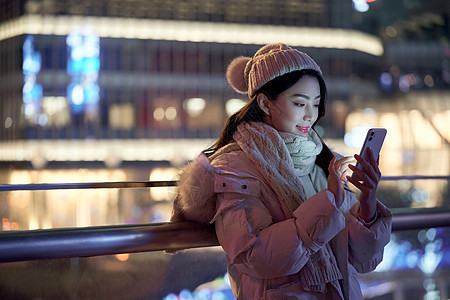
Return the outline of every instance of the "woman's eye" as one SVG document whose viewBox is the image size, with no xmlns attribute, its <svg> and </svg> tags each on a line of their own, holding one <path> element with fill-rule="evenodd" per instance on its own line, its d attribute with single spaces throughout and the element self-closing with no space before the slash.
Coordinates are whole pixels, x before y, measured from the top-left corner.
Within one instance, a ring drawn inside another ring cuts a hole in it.
<svg viewBox="0 0 450 300">
<path fill-rule="evenodd" d="M 304 107 L 306 105 L 302 103 L 295 103 L 293 104 L 300 107 Z"/>
</svg>

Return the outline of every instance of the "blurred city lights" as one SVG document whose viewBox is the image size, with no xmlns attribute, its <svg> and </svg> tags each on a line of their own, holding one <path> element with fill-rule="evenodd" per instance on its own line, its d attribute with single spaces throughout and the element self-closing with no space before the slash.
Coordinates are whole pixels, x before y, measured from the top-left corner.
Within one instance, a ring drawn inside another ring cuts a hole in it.
<svg viewBox="0 0 450 300">
<path fill-rule="evenodd" d="M 135 125 L 135 106 L 131 103 L 122 103 L 118 104 L 114 104 L 110 105 L 109 110 L 109 124 L 111 128 L 119 129 L 128 130 L 132 129 Z"/>
<path fill-rule="evenodd" d="M 424 280 L 423 286 L 426 291 L 426 294 L 425 294 L 423 299 L 426 300 L 437 300 L 442 299 L 440 294 L 439 290 L 436 290 L 437 286 L 435 280 L 430 278 L 428 278 Z"/>
<path fill-rule="evenodd" d="M 361 12 L 366 12 L 368 11 L 370 7 L 367 3 L 366 0 L 353 0 L 353 7 L 354 7 L 356 11 Z"/>
<path fill-rule="evenodd" d="M 7 117 L 5 120 L 4 128 L 5 127 L 7 129 L 11 127 L 12 127 L 13 123 L 13 121 L 11 117 Z"/>
<path fill-rule="evenodd" d="M 438 129 L 440 134 L 444 138 L 449 142 L 450 142 L 450 126 L 448 126 L 448 122 L 450 119 L 450 110 L 445 110 L 431 114 L 431 119 L 433 123 L 434 126 Z"/>
<path fill-rule="evenodd" d="M 368 129 L 372 127 L 383 127 L 387 129 L 388 133 L 383 148 L 396 149 L 441 149 L 443 145 L 443 138 L 446 139 L 450 136 L 450 130 L 447 125 L 450 114 L 450 111 L 444 110 L 439 112 L 427 111 L 424 112 L 417 109 L 413 109 L 408 111 L 388 112 L 376 112 L 372 109 L 365 109 L 351 112 L 347 117 L 345 122 L 346 132 L 344 136 L 344 142 L 348 147 L 361 148 L 365 135 Z M 430 104 L 431 97 L 421 99 L 422 102 Z M 422 199 L 421 196 L 415 199 Z"/>
<path fill-rule="evenodd" d="M 191 117 L 198 117 L 203 111 L 206 106 L 206 101 L 202 98 L 191 98 L 184 101 L 183 106 Z"/>
<path fill-rule="evenodd" d="M 410 78 L 406 75 L 401 75 L 399 81 L 399 87 L 400 91 L 404 92 L 405 93 L 409 92 L 411 84 L 410 82 Z"/>
<path fill-rule="evenodd" d="M 361 148 L 364 142 L 365 137 L 368 131 L 372 126 L 368 124 L 361 124 L 363 125 L 353 127 L 350 131 L 346 133 L 344 137 L 344 141 L 347 146 L 357 148 Z"/>
<path fill-rule="evenodd" d="M 35 124 L 39 123 L 39 116 L 41 109 L 41 102 L 43 95 L 43 90 L 42 86 L 36 82 L 36 75 L 41 71 L 41 54 L 34 49 L 34 37 L 30 35 L 26 37 L 23 47 L 23 63 L 22 68 L 24 76 L 24 83 L 22 91 L 24 108 L 23 112 L 26 118 L 33 121 Z"/>
<path fill-rule="evenodd" d="M 425 247 L 425 252 L 420 259 L 419 264 L 419 268 L 426 274 L 432 274 L 436 269 L 442 260 L 443 254 L 442 244 L 443 242 L 441 238 L 437 240 L 428 242 Z"/>
<path fill-rule="evenodd" d="M 89 112 L 95 112 L 99 101 L 99 95 L 98 76 L 100 69 L 100 36 L 94 31 L 90 25 L 84 25 L 69 33 L 66 39 L 66 42 L 69 49 L 69 56 L 67 64 L 67 72 L 71 77 L 71 82 L 67 88 L 67 97 L 71 105 L 73 113 L 80 113 L 86 110 Z"/>
<path fill-rule="evenodd" d="M 165 113 L 164 109 L 159 107 L 155 109 L 153 113 L 153 116 L 156 121 L 162 121 L 164 119 Z"/>
<path fill-rule="evenodd" d="M 381 40 L 377 37 L 361 32 L 353 30 L 333 28 L 318 28 L 243 24 L 164 20 L 117 18 L 112 18 L 73 16 L 68 17 L 56 16 L 25 15 L 17 19 L 0 24 L 0 40 L 26 34 L 57 35 L 68 35 L 73 28 L 84 26 L 87 21 L 98 33 L 102 37 L 119 38 L 165 40 L 218 43 L 247 44 L 267 44 L 282 41 L 292 46 L 301 47 L 333 48 L 340 49 L 351 49 L 377 56 L 383 55 L 384 50 Z M 363 0 L 354 0 L 354 7 L 359 11 L 368 10 L 368 4 Z"/>
<path fill-rule="evenodd" d="M 149 177 L 149 181 L 170 181 L 178 179 L 178 169 L 174 168 L 156 168 L 151 171 Z M 150 189 L 150 195 L 152 200 L 157 201 L 164 201 L 173 200 L 176 191 L 176 187 L 156 187 Z"/>
<path fill-rule="evenodd" d="M 112 154 L 121 161 L 172 161 L 176 158 L 183 161 L 193 160 L 199 153 L 213 143 L 213 139 L 154 139 L 143 140 L 123 139 L 119 140 L 115 139 L 108 140 L 87 140 L 83 141 L 75 140 L 48 140 L 42 141 L 36 140 L 0 142 L 0 161 L 31 161 L 37 154 L 44 155 L 47 161 L 105 161 Z M 180 152 L 180 144 L 185 146 L 182 152 Z"/>
<path fill-rule="evenodd" d="M 66 98 L 64 97 L 56 97 L 51 96 L 47 97 L 43 97 L 42 102 L 42 113 L 46 115 L 48 119 L 47 122 L 47 126 L 52 126 L 61 127 L 65 126 L 70 123 L 71 117 L 70 112 L 70 108 Z"/>
<path fill-rule="evenodd" d="M 34 50 L 34 37 L 30 34 L 25 40 L 23 48 L 23 54 L 24 52 L 23 61 L 23 65 L 22 67 L 24 76 L 25 75 L 29 74 L 31 75 L 35 75 L 40 72 L 41 66 L 41 54 L 37 51 Z"/>
<path fill-rule="evenodd" d="M 427 75 L 424 77 L 424 81 L 425 85 L 426 85 L 431 88 L 432 87 L 434 87 L 434 81 L 431 75 Z"/>
<path fill-rule="evenodd" d="M 225 106 L 226 112 L 229 117 L 240 109 L 248 102 L 241 99 L 230 99 L 226 102 Z"/>
<path fill-rule="evenodd" d="M 410 269 L 416 269 L 420 270 L 427 275 L 432 274 L 438 267 L 442 261 L 445 250 L 443 244 L 442 234 L 445 235 L 445 231 L 441 231 L 439 238 L 435 228 L 429 228 L 431 229 L 417 231 L 417 239 L 422 245 L 423 247 L 413 246 L 412 241 L 406 240 L 399 240 L 398 235 L 395 233 L 391 234 L 391 239 L 387 246 L 385 247 L 383 261 L 378 266 L 375 271 L 377 272 L 392 271 Z"/>
<path fill-rule="evenodd" d="M 393 78 L 391 74 L 387 72 L 385 72 L 380 75 L 380 83 L 382 88 L 387 92 L 393 92 L 394 90 L 394 82 Z"/>
<path fill-rule="evenodd" d="M 128 253 L 125 253 L 121 254 L 117 254 L 115 255 L 116 259 L 122 262 L 124 262 L 128 260 L 130 256 L 130 254 Z"/>
<path fill-rule="evenodd" d="M 409 119 L 415 121 L 411 123 L 411 132 L 414 137 L 416 141 L 421 141 L 419 146 L 423 149 L 438 149 L 442 147 L 442 139 L 430 123 L 424 116 L 421 111 L 415 109 L 410 111 L 409 112 Z"/>
<path fill-rule="evenodd" d="M 192 292 L 187 289 L 182 289 L 178 295 L 171 293 L 165 296 L 162 300 L 227 300 L 231 300 L 235 298 L 232 292 L 229 280 L 228 273 L 226 273 L 223 277 L 219 277 L 210 282 L 205 283 L 199 286 Z"/>
<path fill-rule="evenodd" d="M 165 110 L 165 114 L 164 114 L 167 120 L 171 121 L 176 119 L 177 115 L 177 111 L 175 107 L 169 107 Z"/>
<path fill-rule="evenodd" d="M 21 217 L 16 221 L 9 221 L 10 226 L 8 228 L 15 230 L 20 227 L 21 230 L 27 230 L 73 226 L 80 226 L 102 225 L 110 223 L 110 212 L 117 209 L 117 200 L 119 196 L 119 189 L 108 190 L 94 189 L 92 190 L 79 190 L 75 192 L 68 192 L 64 190 L 50 190 L 43 192 L 43 201 L 33 202 L 34 197 L 33 191 L 12 191 L 10 196 L 9 207 L 12 216 Z M 124 170 L 120 169 L 94 169 L 90 170 L 86 169 L 66 169 L 48 170 L 37 171 L 33 170 L 15 170 L 10 173 L 8 184 L 54 183 L 89 182 L 102 182 L 127 181 L 127 176 Z M 36 214 L 35 209 L 45 210 L 45 215 Z"/>
<path fill-rule="evenodd" d="M 390 37 L 392 38 L 397 36 L 398 33 L 396 29 L 394 28 L 396 27 L 391 26 L 387 26 L 386 29 L 386 34 Z"/>
</svg>

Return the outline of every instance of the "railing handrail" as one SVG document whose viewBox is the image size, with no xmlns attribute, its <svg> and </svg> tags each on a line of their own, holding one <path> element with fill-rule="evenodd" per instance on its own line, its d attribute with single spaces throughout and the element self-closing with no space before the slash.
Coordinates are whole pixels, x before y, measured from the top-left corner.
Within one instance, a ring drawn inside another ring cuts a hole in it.
<svg viewBox="0 0 450 300">
<path fill-rule="evenodd" d="M 217 237 L 211 228 L 198 223 L 188 222 L 178 223 L 160 223 L 129 225 L 101 226 L 95 227 L 50 229 L 22 231 L 11 231 L 0 233 L 0 262 L 11 262 L 35 260 L 63 258 L 82 257 L 128 253 L 169 250 L 179 250 L 193 248 L 214 246 L 218 245 Z"/>
<path fill-rule="evenodd" d="M 10 231 L 0 232 L 0 262 L 8 262 L 92 256 L 151 251 L 158 251 L 170 249 L 177 250 L 202 247 L 219 246 L 213 228 L 196 223 L 186 222 L 178 223 L 162 223 L 127 225 L 98 226 L 79 228 L 66 228 L 20 231 Z M 418 208 L 390 209 L 393 213 L 393 231 L 408 230 L 436 227 L 450 227 L 450 207 L 438 207 L 436 208 Z M 0 185 L 0 191 L 35 190 L 73 189 L 124 188 L 143 188 L 177 186 L 177 181 L 123 181 L 121 182 L 102 182 L 38 184 Z M 382 178 L 382 180 L 391 180 L 450 179 L 450 176 L 391 176 Z"/>
<path fill-rule="evenodd" d="M 381 177 L 381 181 L 388 181 L 407 180 L 450 180 L 450 175 L 403 175 L 399 176 L 383 176 Z"/>
<path fill-rule="evenodd" d="M 90 182 L 68 183 L 51 183 L 29 184 L 12 184 L 0 185 L 0 192 L 8 191 L 29 190 L 50 190 L 73 189 L 99 189 L 122 188 L 140 188 L 163 187 L 176 186 L 178 181 L 119 181 L 115 182 Z"/>
<path fill-rule="evenodd" d="M 105 182 L 90 182 L 68 183 L 49 183 L 27 184 L 6 184 L 0 185 L 0 192 L 23 190 L 49 190 L 72 189 L 88 189 L 121 188 L 139 188 L 162 187 L 176 186 L 178 181 L 174 180 L 169 181 L 127 181 Z M 450 180 L 450 175 L 441 175 L 435 176 L 431 175 L 414 175 L 410 176 L 381 176 L 381 181 L 411 180 Z"/>
<path fill-rule="evenodd" d="M 0 262 L 11 262 L 63 258 L 82 257 L 152 251 L 177 250 L 202 247 L 219 246 L 213 227 L 191 222 L 180 222 L 178 223 L 162 223 L 127 225 L 101 226 L 93 227 L 52 229 L 21 231 L 9 231 L 0 233 Z M 393 215 L 393 231 L 438 227 L 450 227 L 450 206 L 441 208 L 399 209 L 392 209 Z"/>
</svg>

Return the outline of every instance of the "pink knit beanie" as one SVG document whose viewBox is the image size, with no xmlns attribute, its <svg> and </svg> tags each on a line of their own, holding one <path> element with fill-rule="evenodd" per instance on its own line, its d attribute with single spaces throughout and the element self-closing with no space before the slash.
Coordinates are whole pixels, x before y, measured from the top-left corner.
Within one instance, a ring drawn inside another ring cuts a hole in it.
<svg viewBox="0 0 450 300">
<path fill-rule="evenodd" d="M 322 74 L 319 66 L 306 54 L 290 47 L 285 44 L 280 43 L 263 46 L 252 58 L 242 56 L 234 59 L 228 66 L 226 76 L 229 83 L 234 90 L 243 94 L 248 93 L 250 100 L 262 86 L 272 79 L 290 72 L 302 70 L 316 70 L 321 76 Z"/>
</svg>

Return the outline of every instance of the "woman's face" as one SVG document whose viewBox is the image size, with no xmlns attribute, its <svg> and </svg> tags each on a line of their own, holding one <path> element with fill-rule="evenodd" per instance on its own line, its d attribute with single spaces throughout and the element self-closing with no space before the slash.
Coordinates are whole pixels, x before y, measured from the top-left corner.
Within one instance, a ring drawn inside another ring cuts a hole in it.
<svg viewBox="0 0 450 300">
<path fill-rule="evenodd" d="M 277 98 L 269 103 L 269 115 L 265 117 L 265 122 L 281 132 L 285 132 L 307 137 L 308 132 L 316 121 L 319 113 L 319 106 L 321 97 L 320 92 L 320 86 L 317 78 L 308 75 L 304 75 L 292 86 L 290 88 L 279 94 Z"/>
</svg>

